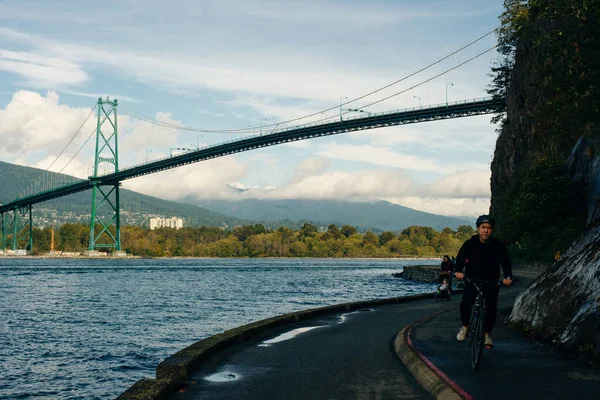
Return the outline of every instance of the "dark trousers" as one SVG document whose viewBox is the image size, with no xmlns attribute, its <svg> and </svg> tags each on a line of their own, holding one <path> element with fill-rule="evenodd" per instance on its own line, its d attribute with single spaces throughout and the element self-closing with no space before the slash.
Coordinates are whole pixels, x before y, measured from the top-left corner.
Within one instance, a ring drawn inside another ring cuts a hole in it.
<svg viewBox="0 0 600 400">
<path fill-rule="evenodd" d="M 491 333 L 496 321 L 497 315 L 497 306 L 499 291 L 499 287 L 495 284 L 484 284 L 482 289 L 486 305 L 486 312 L 485 331 Z M 460 312 L 461 320 L 464 326 L 468 326 L 471 314 L 472 307 L 475 302 L 477 291 L 475 287 L 471 282 L 466 282 L 460 305 Z"/>
</svg>

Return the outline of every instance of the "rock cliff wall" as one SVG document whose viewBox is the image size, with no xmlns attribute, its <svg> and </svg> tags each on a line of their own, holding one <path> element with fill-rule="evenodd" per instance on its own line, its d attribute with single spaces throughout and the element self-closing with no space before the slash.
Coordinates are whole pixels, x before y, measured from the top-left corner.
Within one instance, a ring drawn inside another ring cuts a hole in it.
<svg viewBox="0 0 600 400">
<path fill-rule="evenodd" d="M 512 323 L 539 338 L 568 347 L 600 360 L 600 157 L 600 140 L 591 138 L 600 136 L 598 126 L 593 123 L 595 116 L 590 115 L 588 121 L 581 121 L 582 129 L 575 129 L 571 132 L 564 132 L 565 136 L 574 132 L 586 132 L 586 137 L 581 137 L 577 143 L 571 143 L 572 148 L 568 162 L 573 181 L 578 183 L 584 194 L 587 219 L 587 228 L 562 257 L 536 280 L 517 298 L 510 319 Z M 510 189 L 527 167 L 535 152 L 541 150 L 535 147 L 536 129 L 543 129 L 533 118 L 535 108 L 541 101 L 548 105 L 552 99 L 541 99 L 539 93 L 544 76 L 536 76 L 536 68 L 531 59 L 536 50 L 536 44 L 523 39 L 517 44 L 515 62 L 507 95 L 507 119 L 498 137 L 491 169 L 491 212 L 500 220 L 497 228 L 502 229 L 502 220 L 506 221 Z M 597 43 L 587 44 L 595 46 L 594 51 L 599 47 Z M 559 28 L 553 25 L 548 32 Z"/>
<path fill-rule="evenodd" d="M 511 83 L 507 93 L 506 104 L 506 119 L 497 139 L 491 167 L 491 214 L 495 216 L 500 229 L 505 211 L 510 186 L 513 179 L 520 174 L 528 157 L 532 151 L 533 145 L 531 139 L 534 133 L 533 124 L 530 115 L 530 106 L 526 100 L 534 90 L 535 85 L 531 82 L 533 77 L 529 74 L 530 62 L 527 56 L 531 46 L 527 43 L 520 42 L 517 47 L 515 62 L 510 81 Z"/>
</svg>

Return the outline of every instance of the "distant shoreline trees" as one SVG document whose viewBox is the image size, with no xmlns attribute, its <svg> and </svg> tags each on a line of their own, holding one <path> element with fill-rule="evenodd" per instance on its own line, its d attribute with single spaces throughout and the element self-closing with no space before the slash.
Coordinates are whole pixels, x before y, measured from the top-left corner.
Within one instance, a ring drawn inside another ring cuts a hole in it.
<svg viewBox="0 0 600 400">
<path fill-rule="evenodd" d="M 439 232 L 430 227 L 418 226 L 411 226 L 399 232 L 386 231 L 378 234 L 371 231 L 359 233 L 355 227 L 344 225 L 340 227 L 332 224 L 324 231 L 309 223 L 305 223 L 298 231 L 283 226 L 276 229 L 269 229 L 260 224 L 240 226 L 227 230 L 216 227 L 188 227 L 178 230 L 171 228 L 161 228 L 154 230 L 138 226 L 121 226 L 121 246 L 128 254 L 145 257 L 307 257 L 330 258 L 391 258 L 411 256 L 441 256 L 445 254 L 455 255 L 462 244 L 475 233 L 471 226 L 461 225 L 455 231 L 447 227 Z M 55 231 L 55 250 L 67 252 L 80 252 L 88 249 L 89 239 L 89 226 L 82 224 L 66 223 Z M 43 254 L 50 251 L 51 233 L 49 228 L 33 228 L 33 254 Z"/>
</svg>

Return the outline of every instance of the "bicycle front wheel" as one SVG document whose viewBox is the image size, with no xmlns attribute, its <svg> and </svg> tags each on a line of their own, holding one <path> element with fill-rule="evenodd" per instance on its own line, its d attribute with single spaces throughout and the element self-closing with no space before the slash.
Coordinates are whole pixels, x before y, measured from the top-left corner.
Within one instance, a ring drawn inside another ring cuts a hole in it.
<svg viewBox="0 0 600 400">
<path fill-rule="evenodd" d="M 478 310 L 480 311 L 474 314 L 475 320 L 471 322 L 474 323 L 473 330 L 474 328 L 473 335 L 471 342 L 471 361 L 473 370 L 477 371 L 481 361 L 483 351 L 484 343 L 484 326 L 485 320 L 483 310 Z"/>
</svg>

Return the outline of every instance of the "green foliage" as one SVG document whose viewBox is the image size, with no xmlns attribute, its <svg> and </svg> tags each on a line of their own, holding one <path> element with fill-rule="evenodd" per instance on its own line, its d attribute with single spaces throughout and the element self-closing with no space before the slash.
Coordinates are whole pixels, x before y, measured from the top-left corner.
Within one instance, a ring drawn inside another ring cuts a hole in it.
<svg viewBox="0 0 600 400">
<path fill-rule="evenodd" d="M 372 232 L 371 231 L 367 231 L 364 235 L 362 245 L 364 247 L 370 245 L 368 244 L 375 246 L 373 247 L 377 247 L 381 244 L 380 243 L 378 236 Z"/>
<path fill-rule="evenodd" d="M 457 228 L 457 238 L 463 242 L 467 240 L 472 236 L 475 234 L 475 230 L 472 226 L 466 225 L 462 225 Z"/>
<path fill-rule="evenodd" d="M 396 237 L 394 233 L 389 231 L 384 231 L 386 232 L 382 232 L 379 238 L 382 245 L 384 245 L 392 240 L 394 240 Z"/>
<path fill-rule="evenodd" d="M 329 233 L 332 237 L 336 239 L 340 239 L 342 236 L 342 234 L 340 230 L 336 225 L 332 224 L 330 224 L 327 229 L 327 233 Z"/>
<path fill-rule="evenodd" d="M 582 230 L 585 222 L 584 208 L 581 202 L 582 197 L 568 172 L 566 160 L 556 157 L 542 157 L 535 160 L 512 190 L 508 213 L 509 217 L 505 234 L 514 244 L 511 249 L 518 258 L 528 260 L 552 260 L 557 251 L 564 252 L 570 245 L 576 234 Z"/>
<path fill-rule="evenodd" d="M 236 257 L 242 255 L 242 246 L 238 239 L 234 235 L 224 239 L 216 243 L 216 257 Z"/>
<path fill-rule="evenodd" d="M 462 226 L 455 232 L 446 227 L 441 233 L 427 227 L 419 226 L 411 227 L 406 230 L 408 235 L 399 234 L 397 238 L 393 232 L 384 232 L 379 236 L 372 232 L 358 233 L 352 226 L 345 226 L 340 230 L 331 225 L 326 232 L 320 233 L 317 228 L 310 224 L 304 224 L 302 228 L 296 231 L 283 226 L 274 231 L 258 225 L 239 226 L 229 232 L 216 227 L 184 228 L 178 230 L 171 228 L 161 228 L 153 230 L 138 226 L 122 226 L 121 231 L 121 247 L 129 254 L 147 257 L 331 257 L 337 258 L 434 256 L 439 258 L 444 254 L 456 254 L 463 242 L 461 232 L 468 232 L 473 228 Z M 56 251 L 80 252 L 88 248 L 89 228 L 86 224 L 64 224 L 55 233 Z M 51 232 L 49 227 L 42 230 L 34 228 L 34 254 L 49 252 Z"/>
<path fill-rule="evenodd" d="M 57 249 L 69 252 L 74 252 L 82 249 L 86 249 L 89 245 L 89 239 L 90 231 L 88 226 L 85 225 L 68 223 L 61 226 L 57 234 L 58 244 Z"/>
<path fill-rule="evenodd" d="M 318 228 L 315 226 L 307 222 L 305 222 L 300 230 L 300 237 L 303 238 L 308 238 L 316 236 L 318 232 Z"/>
<path fill-rule="evenodd" d="M 582 134 L 591 134 L 588 130 L 589 124 L 600 122 L 600 99 L 597 94 L 600 77 L 598 66 L 600 59 L 600 4 L 596 1 L 552 0 L 530 0 L 530 27 L 527 31 L 527 40 L 535 45 L 535 52 L 529 55 L 532 59 L 532 72 L 536 81 L 536 94 L 534 116 L 537 125 L 535 138 L 542 144 L 552 139 L 560 148 L 565 144 L 568 151 Z"/>
<path fill-rule="evenodd" d="M 498 42 L 498 52 L 500 55 L 500 59 L 495 61 L 491 69 L 492 73 L 490 75 L 492 81 L 486 90 L 489 95 L 496 99 L 507 97 L 510 85 L 512 72 L 514 67 L 514 62 L 517 43 L 520 34 L 528 19 L 528 10 L 527 1 L 523 0 L 504 0 L 504 6 L 505 10 L 500 17 L 502 26 L 497 30 Z M 506 120 L 506 108 L 504 107 L 493 116 L 491 122 L 499 125 L 498 130 L 502 129 Z"/>
<path fill-rule="evenodd" d="M 357 233 L 357 231 L 355 227 L 348 225 L 343 225 L 341 229 L 341 233 L 347 238 Z"/>
</svg>

